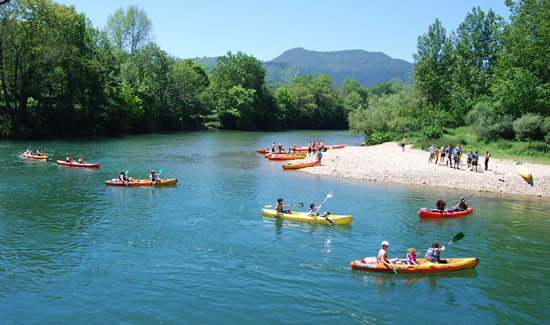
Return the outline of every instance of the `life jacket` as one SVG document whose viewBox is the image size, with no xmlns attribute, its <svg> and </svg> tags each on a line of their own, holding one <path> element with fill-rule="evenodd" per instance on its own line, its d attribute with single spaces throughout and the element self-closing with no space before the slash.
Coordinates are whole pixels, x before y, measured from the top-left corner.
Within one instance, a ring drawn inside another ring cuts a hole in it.
<svg viewBox="0 0 550 325">
<path fill-rule="evenodd" d="M 439 262 L 440 258 L 440 252 L 436 250 L 438 249 L 436 248 L 429 248 L 427 252 L 429 262 Z"/>
</svg>

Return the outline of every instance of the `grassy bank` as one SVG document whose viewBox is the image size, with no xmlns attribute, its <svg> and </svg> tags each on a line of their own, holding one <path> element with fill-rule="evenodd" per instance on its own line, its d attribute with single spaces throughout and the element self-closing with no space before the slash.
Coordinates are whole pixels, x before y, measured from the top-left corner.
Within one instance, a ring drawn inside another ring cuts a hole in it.
<svg viewBox="0 0 550 325">
<path fill-rule="evenodd" d="M 539 142 L 531 142 L 531 149 L 528 149 L 528 142 L 501 139 L 494 142 L 486 142 L 477 138 L 470 127 L 459 127 L 461 128 L 447 130 L 443 136 L 430 142 L 414 136 L 409 137 L 407 142 L 413 144 L 413 147 L 424 150 L 428 150 L 432 143 L 438 147 L 450 144 L 454 146 L 461 143 L 465 154 L 471 150 L 475 152 L 477 150 L 480 156 L 484 156 L 485 150 L 489 150 L 493 158 L 516 160 L 518 162 L 525 162 L 550 164 L 550 146 Z"/>
</svg>

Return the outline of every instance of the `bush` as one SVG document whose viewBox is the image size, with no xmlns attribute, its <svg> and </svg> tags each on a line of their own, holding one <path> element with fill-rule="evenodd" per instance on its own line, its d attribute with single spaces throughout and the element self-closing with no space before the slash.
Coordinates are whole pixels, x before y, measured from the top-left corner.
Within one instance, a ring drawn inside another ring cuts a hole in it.
<svg viewBox="0 0 550 325">
<path fill-rule="evenodd" d="M 519 140 L 527 140 L 531 141 L 533 140 L 542 139 L 543 135 L 542 126 L 543 128 L 543 121 L 541 116 L 534 114 L 528 113 L 517 119 L 513 123 L 513 128 L 516 134 L 516 138 Z"/>
<path fill-rule="evenodd" d="M 427 126 L 429 127 L 424 127 L 422 130 L 422 135 L 423 135 L 425 139 L 435 139 L 440 138 L 443 134 L 443 130 L 441 127 L 437 126 Z"/>
<path fill-rule="evenodd" d="M 512 143 L 508 141 L 501 139 L 495 143 L 498 148 L 501 149 L 510 149 L 512 147 Z"/>
<path fill-rule="evenodd" d="M 368 145 L 374 145 L 384 143 L 389 141 L 390 140 L 390 136 L 386 133 L 378 132 L 374 132 L 374 133 L 367 137 L 366 141 L 364 142 Z"/>
<path fill-rule="evenodd" d="M 550 148 L 546 143 L 542 142 L 532 142 L 530 145 L 530 149 L 534 151 L 540 152 L 544 152 L 544 153 L 548 152 Z"/>
</svg>

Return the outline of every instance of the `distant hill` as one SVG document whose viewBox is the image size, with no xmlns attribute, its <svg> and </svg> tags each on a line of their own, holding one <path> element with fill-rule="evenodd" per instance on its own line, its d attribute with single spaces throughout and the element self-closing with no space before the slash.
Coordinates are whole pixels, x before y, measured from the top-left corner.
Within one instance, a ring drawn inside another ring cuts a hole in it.
<svg viewBox="0 0 550 325">
<path fill-rule="evenodd" d="M 351 50 L 327 52 L 312 51 L 301 48 L 289 49 L 273 60 L 261 63 L 266 70 L 266 82 L 273 84 L 287 84 L 294 78 L 300 75 L 322 73 L 330 76 L 340 86 L 346 78 L 354 79 L 366 87 L 370 87 L 380 82 L 387 82 L 395 78 L 408 82 L 414 65 L 404 60 L 394 59 L 381 52 L 369 52 L 362 50 Z M 216 58 L 209 58 L 205 57 L 193 59 L 193 61 L 200 63 L 209 71 L 215 66 Z"/>
</svg>

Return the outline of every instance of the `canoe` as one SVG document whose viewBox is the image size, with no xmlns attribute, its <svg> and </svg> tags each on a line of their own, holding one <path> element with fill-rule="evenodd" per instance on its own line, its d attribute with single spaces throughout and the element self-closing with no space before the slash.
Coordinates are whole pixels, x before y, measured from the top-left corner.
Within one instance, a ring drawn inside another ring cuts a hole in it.
<svg viewBox="0 0 550 325">
<path fill-rule="evenodd" d="M 78 162 L 72 163 L 60 160 L 58 160 L 55 162 L 59 165 L 74 167 L 93 168 L 99 168 L 100 164 L 98 163 L 76 163 Z"/>
<path fill-rule="evenodd" d="M 524 166 L 520 164 L 518 164 L 517 167 L 517 172 L 525 181 L 530 182 L 532 181 L 532 175 L 529 169 Z"/>
<path fill-rule="evenodd" d="M 270 160 L 293 160 L 302 159 L 306 158 L 306 155 L 286 155 L 282 154 L 284 155 L 271 155 L 267 157 Z"/>
<path fill-rule="evenodd" d="M 292 211 L 291 214 L 283 213 L 279 213 L 272 209 L 262 209 L 262 215 L 265 216 L 277 218 L 281 218 L 287 220 L 301 222 L 322 223 L 327 224 L 331 223 L 323 217 L 319 216 L 311 215 L 306 212 L 296 212 Z M 350 215 L 335 215 L 329 214 L 327 217 L 335 223 L 333 224 L 350 224 L 354 218 Z"/>
<path fill-rule="evenodd" d="M 421 264 L 417 265 L 410 265 L 403 263 L 407 261 L 404 260 L 393 265 L 397 273 L 438 273 L 451 272 L 475 268 L 480 261 L 476 258 L 447 258 L 448 264 L 443 264 L 433 263 L 428 261 L 425 259 L 416 259 Z M 362 260 L 351 261 L 350 265 L 353 270 L 357 270 L 388 273 L 393 273 L 392 268 L 383 264 L 377 263 L 376 257 L 369 257 Z"/>
<path fill-rule="evenodd" d="M 326 150 L 339 149 L 341 149 L 345 147 L 345 145 L 337 145 L 335 146 L 325 146 Z M 308 147 L 299 147 L 295 150 L 298 151 L 308 151 Z"/>
<path fill-rule="evenodd" d="M 314 166 L 320 163 L 320 161 L 311 161 L 313 162 L 297 163 L 287 163 L 283 165 L 283 169 L 297 169 Z"/>
<path fill-rule="evenodd" d="M 437 210 L 433 210 L 425 208 L 422 208 L 419 212 L 419 217 L 422 218 L 445 218 L 458 217 L 466 215 L 473 213 L 473 208 L 467 208 L 466 210 L 462 211 L 457 211 L 443 210 L 445 211 Z"/>
<path fill-rule="evenodd" d="M 39 156 L 26 154 L 22 153 L 24 154 L 21 154 L 21 156 L 26 158 L 33 159 L 42 159 L 47 160 L 48 158 L 48 156 Z"/>
<path fill-rule="evenodd" d="M 270 149 L 256 149 L 257 153 L 267 154 L 271 154 L 272 152 Z M 285 154 L 286 154 L 286 151 L 283 151 L 281 152 L 280 153 Z M 273 153 L 279 153 L 277 150 Z"/>
<path fill-rule="evenodd" d="M 105 181 L 105 184 L 111 186 L 120 186 L 124 187 L 126 186 L 130 187 L 141 186 L 152 186 L 173 185 L 177 183 L 177 179 L 164 179 L 159 181 L 154 184 L 147 179 L 143 179 L 131 181 L 126 183 L 121 181 L 118 179 L 113 179 Z"/>
</svg>

